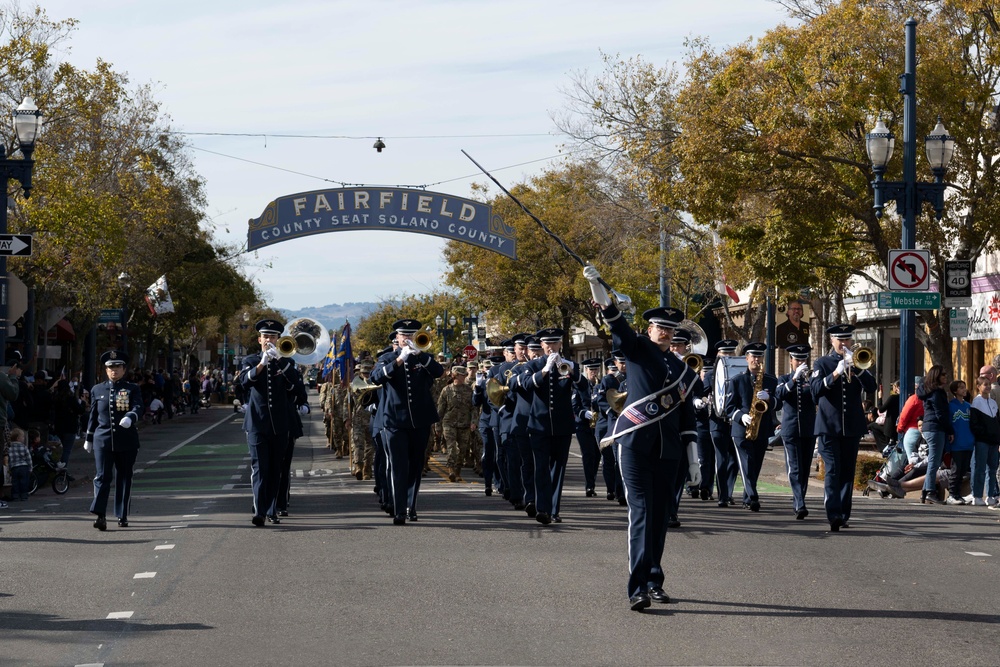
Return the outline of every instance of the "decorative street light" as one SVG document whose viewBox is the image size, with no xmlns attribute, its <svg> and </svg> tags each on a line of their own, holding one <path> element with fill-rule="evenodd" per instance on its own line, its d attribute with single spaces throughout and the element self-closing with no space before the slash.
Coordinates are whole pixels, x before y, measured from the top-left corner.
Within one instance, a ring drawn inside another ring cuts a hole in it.
<svg viewBox="0 0 1000 667">
<path fill-rule="evenodd" d="M 127 356 L 128 352 L 127 321 L 127 317 L 128 291 L 131 286 L 131 278 L 127 272 L 122 272 L 117 279 L 121 292 L 122 305 L 120 321 L 121 321 L 121 349 Z"/>
<path fill-rule="evenodd" d="M 6 147 L 0 144 L 0 175 L 2 175 L 4 187 L 4 200 L 0 209 L 0 234 L 7 234 L 8 214 L 7 185 L 10 180 L 17 180 L 22 186 L 25 198 L 29 197 L 32 187 L 32 174 L 34 162 L 31 158 L 36 140 L 41 130 L 44 118 L 30 96 L 25 98 L 13 114 L 13 126 L 23 158 L 18 160 L 8 159 Z M 0 255 L 0 355 L 5 355 L 8 323 L 8 295 L 7 255 Z"/>
<path fill-rule="evenodd" d="M 434 321 L 437 326 L 437 333 L 443 343 L 443 347 L 442 351 L 446 358 L 449 358 L 448 343 L 448 339 L 454 332 L 454 327 L 458 321 L 454 316 L 448 317 L 448 310 L 444 310 L 444 318 L 440 315 L 436 316 Z M 445 327 L 442 325 L 446 323 L 450 326 Z"/>
<path fill-rule="evenodd" d="M 467 327 L 468 335 L 468 345 L 471 346 L 474 338 L 478 331 L 478 318 L 475 314 L 471 314 L 463 319 L 463 324 Z"/>
<path fill-rule="evenodd" d="M 902 219 L 901 249 L 913 249 L 915 245 L 916 217 L 925 202 L 930 202 L 935 210 L 937 219 L 941 219 L 944 209 L 944 195 L 947 185 L 943 180 L 955 148 L 955 141 L 946 131 L 940 119 L 931 134 L 925 138 L 925 154 L 936 180 L 932 183 L 916 181 L 916 32 L 917 21 L 911 17 L 905 24 L 905 73 L 900 77 L 901 85 L 900 91 L 904 98 L 903 133 L 903 181 L 885 181 L 883 177 L 893 153 L 895 138 L 881 119 L 866 136 L 866 147 L 875 175 L 873 183 L 875 216 L 881 218 L 886 201 L 894 200 Z M 904 402 L 913 390 L 912 378 L 915 358 L 915 311 L 903 309 L 900 316 L 900 405 Z"/>
</svg>

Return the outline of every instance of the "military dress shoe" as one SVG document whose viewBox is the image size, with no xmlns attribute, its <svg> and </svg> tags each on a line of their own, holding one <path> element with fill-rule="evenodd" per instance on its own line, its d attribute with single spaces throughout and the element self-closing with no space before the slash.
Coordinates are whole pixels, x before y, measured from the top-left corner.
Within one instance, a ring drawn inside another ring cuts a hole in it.
<svg viewBox="0 0 1000 667">
<path fill-rule="evenodd" d="M 662 604 L 666 604 L 670 602 L 670 598 L 663 588 L 658 586 L 650 588 L 648 594 L 652 601 Z"/>
<path fill-rule="evenodd" d="M 251 520 L 252 524 L 257 527 L 264 527 L 265 523 L 264 517 L 259 515 L 254 515 Z"/>
<path fill-rule="evenodd" d="M 558 515 L 552 515 L 552 521 L 555 523 L 562 523 L 562 518 Z"/>
<path fill-rule="evenodd" d="M 127 519 L 123 517 L 118 519 L 118 526 L 122 528 L 127 528 L 129 524 L 128 523 Z"/>
<path fill-rule="evenodd" d="M 699 496 L 699 489 L 696 487 L 689 487 L 688 490 L 689 494 L 692 499 L 697 499 Z"/>
<path fill-rule="evenodd" d="M 716 504 L 721 508 L 728 507 L 729 503 L 725 500 L 721 500 Z"/>
<path fill-rule="evenodd" d="M 801 508 L 795 512 L 795 516 L 796 520 L 802 520 L 807 517 L 809 513 L 806 508 Z"/>
<path fill-rule="evenodd" d="M 651 606 L 651 600 L 650 595 L 644 592 L 640 592 L 630 597 L 629 601 L 631 610 L 636 611 L 641 611 Z"/>
<path fill-rule="evenodd" d="M 537 512 L 536 506 L 534 502 L 530 502 L 525 505 L 524 510 L 528 516 L 528 517 L 532 518 L 536 518 Z"/>
<path fill-rule="evenodd" d="M 524 503 L 518 502 L 517 503 L 513 503 L 513 508 L 516 510 L 524 510 L 526 509 L 526 505 Z"/>
<path fill-rule="evenodd" d="M 278 512 L 278 516 L 283 517 L 288 517 L 289 515 L 287 511 L 288 510 L 282 510 Z"/>
<path fill-rule="evenodd" d="M 267 516 L 267 521 L 273 524 L 280 524 L 280 520 L 277 516 L 272 514 Z"/>
<path fill-rule="evenodd" d="M 628 504 L 627 500 L 625 496 L 617 497 L 617 501 L 620 506 L 627 506 Z"/>
<path fill-rule="evenodd" d="M 616 498 L 614 492 L 608 492 L 606 495 L 606 499 L 610 501 L 615 500 Z"/>
<path fill-rule="evenodd" d="M 489 486 L 486 486 L 484 490 L 485 495 L 488 497 L 492 496 L 493 489 Z"/>
<path fill-rule="evenodd" d="M 544 512 L 537 512 L 535 516 L 536 521 L 544 525 L 547 525 L 551 523 L 552 519 L 550 515 Z"/>
<path fill-rule="evenodd" d="M 393 519 L 393 525 L 400 526 L 406 523 L 405 515 L 395 515 Z"/>
<path fill-rule="evenodd" d="M 755 512 L 759 512 L 761 507 L 760 502 L 756 500 L 749 502 L 749 507 L 750 511 Z"/>
<path fill-rule="evenodd" d="M 840 528 L 844 525 L 844 521 L 841 518 L 837 517 L 830 521 L 830 528 L 831 532 L 839 532 Z"/>
<path fill-rule="evenodd" d="M 711 493 L 710 489 L 706 488 L 702 488 L 700 491 L 700 496 L 701 500 L 706 501 L 710 499 Z"/>
<path fill-rule="evenodd" d="M 418 520 L 417 513 L 412 509 L 407 508 L 406 513 L 406 517 L 409 521 L 414 522 Z"/>
<path fill-rule="evenodd" d="M 101 531 L 105 531 L 107 528 L 107 524 L 106 519 L 104 515 L 98 515 L 96 519 L 93 524 L 94 527 Z"/>
<path fill-rule="evenodd" d="M 588 488 L 587 490 L 586 488 L 586 497 L 595 497 L 596 493 L 594 489 L 592 489 Z"/>
<path fill-rule="evenodd" d="M 668 528 L 681 528 L 681 523 L 677 517 L 670 517 L 668 520 Z"/>
<path fill-rule="evenodd" d="M 363 477 L 363 472 L 359 469 L 355 474 L 356 480 L 361 481 Z"/>
</svg>

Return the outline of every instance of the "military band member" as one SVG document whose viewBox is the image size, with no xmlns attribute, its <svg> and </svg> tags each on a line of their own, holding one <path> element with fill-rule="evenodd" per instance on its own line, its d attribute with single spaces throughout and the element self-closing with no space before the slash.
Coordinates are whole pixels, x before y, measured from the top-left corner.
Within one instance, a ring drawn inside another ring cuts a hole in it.
<svg viewBox="0 0 1000 667">
<path fill-rule="evenodd" d="M 604 363 L 599 357 L 582 360 L 583 375 L 574 388 L 573 401 L 573 408 L 576 420 L 575 429 L 583 465 L 586 497 L 596 497 L 595 489 L 600 451 L 596 438 L 594 425 L 597 415 L 597 407 L 592 397 Z"/>
<path fill-rule="evenodd" d="M 412 342 L 412 337 L 421 327 L 421 323 L 413 318 L 396 321 L 393 327 L 396 332 L 399 349 L 381 356 L 371 376 L 372 382 L 385 387 L 382 436 L 389 455 L 388 475 L 393 503 L 393 524 L 398 525 L 417 520 L 416 504 L 430 428 L 439 419 L 431 396 L 432 381 L 444 375 L 444 368 L 428 354 L 419 350 Z"/>
<path fill-rule="evenodd" d="M 853 486 L 860 438 L 867 430 L 867 421 L 862 404 L 863 393 L 875 394 L 876 381 L 869 370 L 858 371 L 854 366 L 851 347 L 854 327 L 848 324 L 837 324 L 826 329 L 832 346 L 830 353 L 815 360 L 810 378 L 810 387 L 817 407 L 816 428 L 819 452 L 825 467 L 825 508 L 832 532 L 836 532 L 848 525 L 852 507 Z"/>
<path fill-rule="evenodd" d="M 668 514 L 668 528 L 680 528 L 679 508 L 686 484 L 692 498 L 698 498 L 700 486 L 694 484 L 689 472 L 692 463 L 696 463 L 701 471 L 701 463 L 700 458 L 693 461 L 688 460 L 688 453 L 686 448 L 679 464 L 674 486 L 675 490 L 672 504 Z M 691 339 L 691 333 L 684 329 L 679 328 L 674 331 L 668 351 L 682 361 L 690 353 Z M 692 405 L 695 398 L 702 396 L 704 392 L 704 387 L 700 375 L 695 373 L 694 383 L 691 389 Z M 698 415 L 700 411 L 695 409 L 696 431 L 698 431 Z"/>
<path fill-rule="evenodd" d="M 518 362 L 510 369 L 512 374 L 508 384 L 510 391 L 508 395 L 514 399 L 513 417 L 510 427 L 510 436 L 518 452 L 520 483 L 523 493 L 519 503 L 530 518 L 535 518 L 537 513 L 534 477 L 534 461 L 529 439 L 528 424 L 530 415 L 531 397 L 530 392 L 516 383 L 514 379 L 523 369 L 524 365 L 538 356 L 541 348 L 540 343 L 527 333 L 515 337 L 515 351 L 518 356 Z"/>
<path fill-rule="evenodd" d="M 287 444 L 284 451 L 280 470 L 275 504 L 278 517 L 287 517 L 290 495 L 290 474 L 295 441 L 303 435 L 303 426 L 301 416 L 309 413 L 308 397 L 303 378 L 298 369 L 294 367 L 286 373 L 293 385 L 291 392 L 292 398 L 289 402 L 289 419 L 290 429 Z"/>
<path fill-rule="evenodd" d="M 716 478 L 718 494 L 718 507 L 734 506 L 733 492 L 738 471 L 737 456 L 727 415 L 712 409 L 710 415 L 710 432 L 714 447 L 716 463 Z M 739 343 L 731 338 L 718 341 L 715 346 L 717 357 L 725 357 L 734 356 Z M 724 405 L 725 397 L 713 396 L 719 389 L 713 373 L 710 383 L 713 392 L 712 401 L 713 405 Z"/>
<path fill-rule="evenodd" d="M 663 587 L 665 577 L 661 562 L 667 530 L 667 516 L 682 449 L 690 449 L 690 459 L 696 460 L 696 436 L 693 406 L 689 392 L 695 373 L 674 355 L 666 354 L 674 331 L 684 315 L 674 308 L 658 308 L 646 311 L 643 316 L 648 322 L 648 338 L 637 335 L 612 303 L 596 269 L 587 265 L 583 274 L 589 282 L 594 302 L 600 307 L 619 350 L 625 355 L 629 370 L 629 403 L 613 427 L 611 437 L 615 440 L 628 504 L 629 528 L 629 573 L 628 590 L 630 609 L 640 611 L 649 607 L 652 599 L 662 604 L 670 601 Z M 701 470 L 692 463 L 690 474 L 697 482 Z"/>
<path fill-rule="evenodd" d="M 437 411 L 439 416 L 448 457 L 449 482 L 462 482 L 461 471 L 471 447 L 471 434 L 477 426 L 477 418 L 473 404 L 473 392 L 467 381 L 467 367 L 462 365 L 454 365 L 450 375 L 452 382 L 441 391 L 437 401 Z"/>
<path fill-rule="evenodd" d="M 701 384 L 699 389 L 697 385 L 694 393 L 693 404 L 695 409 L 698 437 L 698 452 L 702 477 L 698 493 L 701 500 L 706 501 L 712 499 L 716 476 L 716 466 L 715 449 L 711 434 L 711 411 L 712 383 L 714 379 L 714 370 L 709 362 L 705 359 L 700 376 Z"/>
<path fill-rule="evenodd" d="M 384 386 L 380 386 L 375 390 L 376 396 L 376 402 L 371 421 L 371 427 L 372 439 L 375 445 L 373 472 L 375 483 L 375 491 L 378 497 L 380 508 L 388 514 L 393 516 L 392 499 L 388 475 L 388 464 L 389 458 L 382 432 L 384 421 L 385 390 Z M 376 360 L 399 348 L 395 342 L 395 331 L 390 336 L 391 343 L 376 354 Z"/>
<path fill-rule="evenodd" d="M 488 364 L 483 364 L 476 374 L 473 387 L 473 404 L 480 409 L 478 428 L 483 444 L 483 453 L 482 464 L 484 483 L 484 491 L 486 496 L 491 496 L 493 492 L 493 482 L 496 478 L 498 490 L 503 491 L 503 483 L 499 468 L 501 460 L 496 432 L 496 411 L 490 403 L 486 393 L 486 383 L 489 377 L 489 373 L 495 364 L 491 359 Z"/>
<path fill-rule="evenodd" d="M 600 448 L 602 464 L 602 476 L 605 482 L 607 500 L 616 500 L 623 506 L 627 504 L 616 452 L 614 447 L 600 445 L 604 438 L 611 429 L 618 415 L 612 408 L 608 398 L 608 391 L 613 390 L 620 393 L 627 392 L 627 368 L 625 358 L 620 350 L 612 349 L 610 358 L 604 362 L 607 370 L 595 389 L 594 399 L 598 407 L 599 416 L 595 433 Z"/>
<path fill-rule="evenodd" d="M 137 424 L 143 412 L 143 402 L 140 388 L 135 384 L 124 380 L 129 356 L 123 351 L 107 351 L 101 357 L 108 380 L 94 386 L 91 391 L 91 401 L 84 446 L 85 451 L 94 453 L 96 469 L 93 481 L 94 496 L 89 512 L 97 516 L 93 526 L 101 531 L 107 530 L 106 509 L 110 493 L 112 475 L 115 479 L 115 499 L 114 510 L 120 527 L 128 527 L 133 470 L 139 447 Z"/>
<path fill-rule="evenodd" d="M 491 378 L 507 389 L 500 407 L 496 407 L 499 441 L 501 450 L 506 461 L 504 484 L 506 489 L 502 496 L 518 510 L 524 510 L 524 489 L 521 477 L 521 461 L 520 454 L 512 434 L 516 395 L 510 390 L 509 379 L 513 375 L 515 366 L 524 362 L 523 355 L 526 349 L 517 339 L 527 334 L 518 334 L 501 342 L 505 361 L 491 369 L 487 380 L 487 384 Z"/>
<path fill-rule="evenodd" d="M 764 357 L 767 347 L 764 343 L 749 343 L 742 349 L 748 365 L 747 371 L 737 375 L 730 380 L 732 387 L 728 390 L 724 410 L 731 423 L 731 433 L 737 454 L 737 459 L 744 487 L 743 507 L 755 512 L 760 511 L 760 502 L 757 490 L 757 483 L 770 437 L 774 434 L 774 409 L 776 402 L 774 394 L 778 382 L 774 376 L 764 373 Z M 758 423 L 757 435 L 751 439 L 748 429 L 756 416 Z"/>
<path fill-rule="evenodd" d="M 793 497 L 793 509 L 797 520 L 803 520 L 809 514 L 805 502 L 815 443 L 814 435 L 816 410 L 809 384 L 808 361 L 811 348 L 807 343 L 787 346 L 792 372 L 778 378 L 776 393 L 782 411 L 781 436 L 785 453 L 787 474 Z"/>
<path fill-rule="evenodd" d="M 276 502 L 280 471 L 291 428 L 291 405 L 294 401 L 294 362 L 279 355 L 276 345 L 285 325 L 275 320 L 265 319 L 255 324 L 262 353 L 245 356 L 241 370 L 236 380 L 243 390 L 246 401 L 243 429 L 246 433 L 251 461 L 251 480 L 254 500 L 252 522 L 257 527 L 265 526 L 265 516 L 273 523 L 280 523 L 276 513 Z"/>
<path fill-rule="evenodd" d="M 512 379 L 530 398 L 527 427 L 533 463 L 536 510 L 535 518 L 539 523 L 548 524 L 554 520 L 558 522 L 562 487 L 575 423 L 572 405 L 573 386 L 580 380 L 580 366 L 560 355 L 564 330 L 550 326 L 534 334 L 541 346 L 543 355 L 531 360 Z"/>
<path fill-rule="evenodd" d="M 472 429 L 470 437 L 470 450 L 467 458 L 463 465 L 465 466 L 472 467 L 475 473 L 479 477 L 483 477 L 483 462 L 484 450 L 483 443 L 478 426 Z M 474 361 L 467 361 L 465 365 L 467 370 L 466 382 L 471 390 L 476 375 L 479 370 L 479 364 Z M 480 408 L 473 403 L 473 407 L 475 415 L 475 420 L 478 425 L 480 414 Z"/>
<path fill-rule="evenodd" d="M 357 457 L 351 464 L 357 469 L 356 479 L 363 480 L 371 480 L 373 476 L 374 448 L 371 433 L 371 421 L 374 405 L 377 399 L 375 391 L 370 389 L 356 393 L 352 392 L 351 397 L 351 446 L 353 455 Z M 374 365 L 370 359 L 363 359 L 357 366 L 358 375 L 367 385 Z"/>
</svg>

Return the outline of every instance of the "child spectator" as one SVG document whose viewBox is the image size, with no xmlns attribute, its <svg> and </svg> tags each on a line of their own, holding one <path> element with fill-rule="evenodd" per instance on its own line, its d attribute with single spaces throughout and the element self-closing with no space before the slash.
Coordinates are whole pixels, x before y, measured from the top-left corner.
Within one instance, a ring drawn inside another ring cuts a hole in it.
<svg viewBox="0 0 1000 667">
<path fill-rule="evenodd" d="M 12 501 L 27 501 L 30 491 L 29 477 L 32 466 L 32 456 L 31 451 L 25 442 L 25 432 L 19 428 L 12 428 L 10 432 L 10 441 L 7 458 L 8 465 L 12 480 Z"/>
<path fill-rule="evenodd" d="M 155 394 L 149 405 L 148 409 L 154 424 L 161 424 L 163 415 L 165 407 L 163 402 L 158 395 Z"/>
<path fill-rule="evenodd" d="M 955 438 L 950 442 L 950 449 L 952 462 L 951 473 L 950 494 L 946 500 L 948 505 L 962 505 L 973 502 L 971 497 L 967 500 L 962 497 L 960 489 L 964 477 L 969 473 L 975 440 L 970 425 L 970 415 L 971 405 L 966 399 L 967 393 L 967 387 L 965 382 L 957 380 L 950 384 L 949 389 L 954 397 L 949 403 L 949 409 Z"/>
</svg>

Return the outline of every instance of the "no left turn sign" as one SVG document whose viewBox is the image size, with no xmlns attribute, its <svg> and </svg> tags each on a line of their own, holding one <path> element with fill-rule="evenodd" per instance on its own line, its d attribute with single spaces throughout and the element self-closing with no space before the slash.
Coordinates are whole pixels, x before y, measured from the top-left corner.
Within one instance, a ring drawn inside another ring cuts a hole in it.
<svg viewBox="0 0 1000 667">
<path fill-rule="evenodd" d="M 929 272 L 930 254 L 928 250 L 910 249 L 895 249 L 889 251 L 888 262 L 888 279 L 890 291 L 901 290 L 907 290 L 928 291 L 930 286 Z"/>
</svg>

